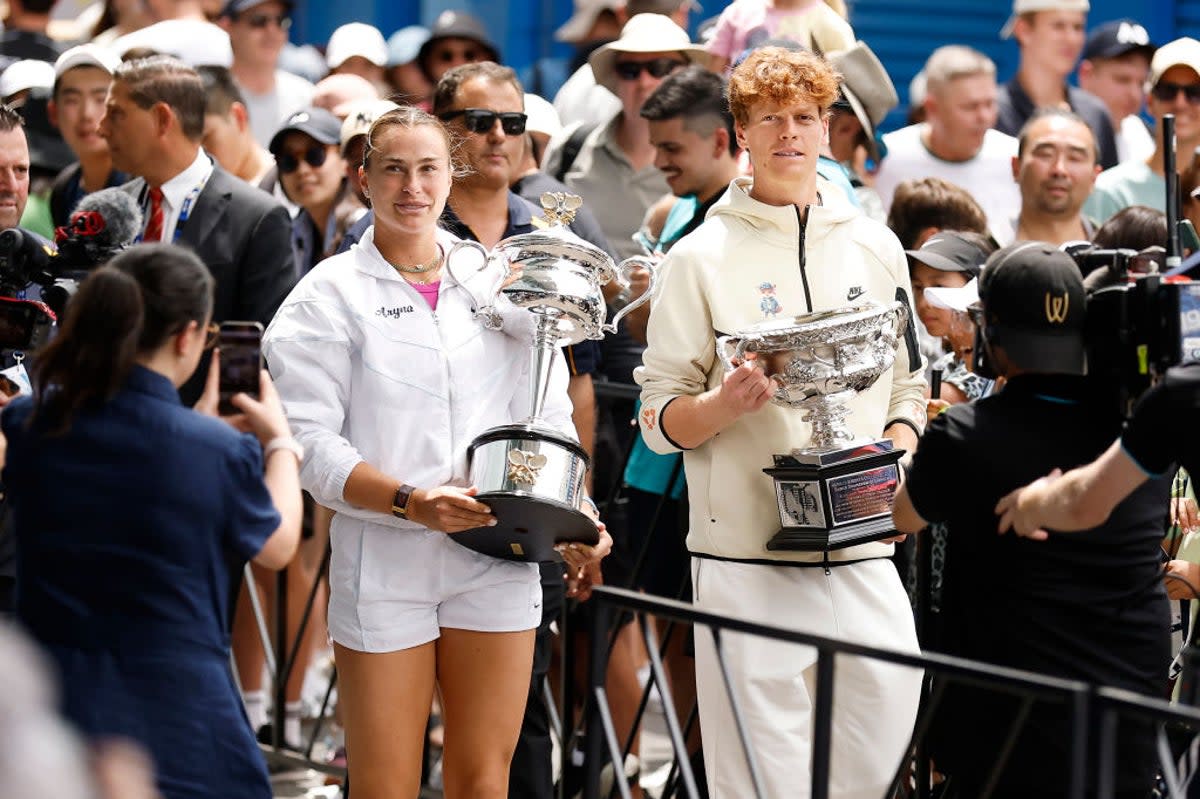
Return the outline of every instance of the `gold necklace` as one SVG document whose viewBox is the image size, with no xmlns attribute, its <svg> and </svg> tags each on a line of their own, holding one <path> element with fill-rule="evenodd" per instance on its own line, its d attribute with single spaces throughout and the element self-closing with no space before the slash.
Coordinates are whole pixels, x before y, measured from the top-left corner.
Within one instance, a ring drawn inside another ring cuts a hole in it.
<svg viewBox="0 0 1200 799">
<path fill-rule="evenodd" d="M 437 254 L 430 261 L 420 264 L 411 265 L 397 264 L 391 264 L 394 268 L 402 273 L 413 274 L 424 274 L 434 269 L 440 265 L 443 259 L 443 252 L 440 244 L 437 245 Z"/>
</svg>

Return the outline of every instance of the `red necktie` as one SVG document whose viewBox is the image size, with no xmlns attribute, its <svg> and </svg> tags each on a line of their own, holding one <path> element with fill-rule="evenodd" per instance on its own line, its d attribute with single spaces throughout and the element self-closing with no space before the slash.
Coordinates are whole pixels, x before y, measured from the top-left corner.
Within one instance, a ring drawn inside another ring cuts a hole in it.
<svg viewBox="0 0 1200 799">
<path fill-rule="evenodd" d="M 164 216 L 162 205 L 163 193 L 161 188 L 149 188 L 149 196 L 151 201 L 148 221 L 143 238 L 143 242 L 160 242 L 163 234 Z"/>
</svg>

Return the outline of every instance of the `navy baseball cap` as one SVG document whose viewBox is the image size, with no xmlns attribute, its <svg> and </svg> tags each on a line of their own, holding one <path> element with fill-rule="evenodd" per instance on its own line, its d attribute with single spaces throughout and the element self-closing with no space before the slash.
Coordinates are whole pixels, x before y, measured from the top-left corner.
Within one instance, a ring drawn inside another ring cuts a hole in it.
<svg viewBox="0 0 1200 799">
<path fill-rule="evenodd" d="M 297 131 L 308 135 L 321 144 L 339 144 L 342 122 L 332 113 L 322 108 L 311 107 L 292 113 L 271 139 L 268 149 L 272 155 L 277 155 L 285 136 L 290 132 Z"/>
<path fill-rule="evenodd" d="M 1147 31 L 1141 24 L 1129 19 L 1123 19 L 1106 23 L 1095 28 L 1088 36 L 1082 54 L 1082 59 L 1088 60 L 1116 58 L 1135 52 L 1143 53 L 1148 59 L 1152 58 L 1157 48 L 1152 42 Z"/>
</svg>

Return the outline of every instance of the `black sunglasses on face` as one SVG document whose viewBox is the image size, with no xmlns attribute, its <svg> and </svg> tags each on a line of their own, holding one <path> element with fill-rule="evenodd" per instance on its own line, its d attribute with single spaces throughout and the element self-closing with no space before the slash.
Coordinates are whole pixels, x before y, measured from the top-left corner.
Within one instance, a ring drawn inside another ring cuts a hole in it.
<svg viewBox="0 0 1200 799">
<path fill-rule="evenodd" d="M 441 120 L 447 121 L 462 116 L 464 120 L 464 125 L 471 133 L 486 134 L 492 130 L 498 118 L 500 121 L 503 132 L 510 137 L 523 134 L 526 128 L 527 114 L 515 112 L 498 112 L 485 109 L 469 108 L 447 112 L 440 115 Z"/>
<path fill-rule="evenodd" d="M 263 29 L 273 24 L 285 31 L 290 29 L 292 21 L 288 15 L 283 15 L 256 14 L 245 17 L 249 26 L 254 29 Z"/>
<path fill-rule="evenodd" d="M 619 61 L 614 64 L 614 71 L 620 79 L 631 81 L 637 79 L 644 70 L 655 78 L 664 78 L 677 68 L 685 66 L 685 62 L 667 57 L 661 57 L 653 60 L 644 62 L 638 61 Z"/>
<path fill-rule="evenodd" d="M 1200 105 L 1200 83 L 1190 84 L 1182 84 L 1164 81 L 1160 81 L 1152 88 L 1151 93 L 1156 99 L 1162 102 L 1169 102 L 1174 101 L 1180 91 L 1184 93 L 1188 103 L 1192 105 Z"/>
<path fill-rule="evenodd" d="M 327 158 L 328 148 L 323 145 L 313 145 L 304 152 L 302 158 L 310 167 L 317 168 L 323 165 Z M 275 156 L 280 174 L 289 174 L 299 168 L 300 160 L 294 154 L 282 152 Z"/>
<path fill-rule="evenodd" d="M 479 57 L 479 52 L 473 48 L 467 48 L 462 50 L 444 49 L 437 51 L 434 55 L 434 59 L 446 63 L 450 63 L 459 60 L 471 63 L 481 60 Z"/>
</svg>

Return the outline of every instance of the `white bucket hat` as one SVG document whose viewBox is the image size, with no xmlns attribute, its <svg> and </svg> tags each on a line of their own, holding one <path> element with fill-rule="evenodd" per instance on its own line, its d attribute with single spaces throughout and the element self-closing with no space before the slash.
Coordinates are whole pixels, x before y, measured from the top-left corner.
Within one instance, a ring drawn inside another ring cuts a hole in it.
<svg viewBox="0 0 1200 799">
<path fill-rule="evenodd" d="M 647 13 L 634 16 L 625 25 L 619 39 L 595 50 L 589 57 L 588 61 L 592 68 L 596 83 L 616 93 L 618 82 L 614 67 L 620 53 L 639 53 L 678 52 L 689 62 L 705 65 L 710 57 L 703 47 L 692 43 L 687 33 L 667 16 Z"/>
</svg>

